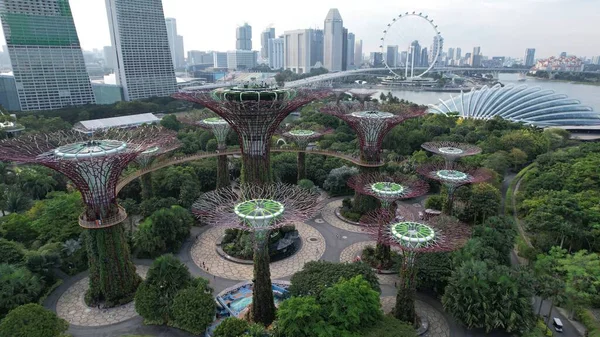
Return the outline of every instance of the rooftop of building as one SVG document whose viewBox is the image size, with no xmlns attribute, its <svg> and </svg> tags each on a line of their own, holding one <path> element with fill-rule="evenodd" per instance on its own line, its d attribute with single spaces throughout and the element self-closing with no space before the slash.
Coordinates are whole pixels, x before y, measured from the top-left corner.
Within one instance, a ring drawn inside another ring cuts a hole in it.
<svg viewBox="0 0 600 337">
<path fill-rule="evenodd" d="M 99 119 L 83 121 L 76 123 L 73 129 L 77 131 L 87 133 L 110 128 L 125 128 L 136 127 L 145 124 L 152 124 L 157 123 L 161 120 L 152 113 L 146 113 L 142 114 L 133 115 Z"/>
</svg>

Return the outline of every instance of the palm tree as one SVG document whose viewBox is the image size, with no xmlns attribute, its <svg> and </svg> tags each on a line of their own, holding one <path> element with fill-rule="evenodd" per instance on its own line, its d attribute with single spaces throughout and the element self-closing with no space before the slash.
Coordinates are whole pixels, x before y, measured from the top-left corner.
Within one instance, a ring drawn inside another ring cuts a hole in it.
<svg viewBox="0 0 600 337">
<path fill-rule="evenodd" d="M 26 210 L 29 208 L 31 201 L 16 185 L 12 185 L 4 190 L 2 203 L 4 204 L 3 211 L 7 211 L 11 213 L 18 213 Z"/>
</svg>

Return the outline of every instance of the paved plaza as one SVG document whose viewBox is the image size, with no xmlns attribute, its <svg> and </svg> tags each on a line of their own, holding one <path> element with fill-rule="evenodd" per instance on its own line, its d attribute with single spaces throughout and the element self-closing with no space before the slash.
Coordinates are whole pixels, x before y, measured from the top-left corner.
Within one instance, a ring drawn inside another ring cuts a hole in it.
<svg viewBox="0 0 600 337">
<path fill-rule="evenodd" d="M 450 328 L 448 322 L 442 314 L 430 305 L 422 301 L 418 300 L 415 303 L 415 308 L 418 315 L 427 317 L 429 323 L 429 327 L 426 333 L 421 336 L 426 337 L 450 337 Z M 395 306 L 396 300 L 396 296 L 387 296 L 381 297 L 382 309 L 386 314 L 391 312 Z"/>
<path fill-rule="evenodd" d="M 110 325 L 128 320 L 138 315 L 132 302 L 125 305 L 107 309 L 94 308 L 87 306 L 84 300 L 85 294 L 89 288 L 89 278 L 86 277 L 76 283 L 63 293 L 57 303 L 56 307 L 57 315 L 73 325 L 92 327 Z M 137 273 L 144 279 L 148 271 L 148 266 L 136 266 Z"/>
</svg>

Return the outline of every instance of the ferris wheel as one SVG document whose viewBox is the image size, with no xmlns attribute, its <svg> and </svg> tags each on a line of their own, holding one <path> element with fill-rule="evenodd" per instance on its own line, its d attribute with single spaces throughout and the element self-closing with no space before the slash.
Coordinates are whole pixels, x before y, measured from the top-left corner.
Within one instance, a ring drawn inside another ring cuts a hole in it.
<svg viewBox="0 0 600 337">
<path fill-rule="evenodd" d="M 428 16 L 421 13 L 411 12 L 413 13 L 406 12 L 392 19 L 392 22 L 388 24 L 381 39 L 381 49 L 382 55 L 386 55 L 388 50 L 388 46 L 398 47 L 398 43 L 394 44 L 398 39 L 399 35 L 407 35 L 406 31 L 397 32 L 398 28 L 405 19 L 412 18 L 424 23 L 428 34 L 430 33 L 437 48 L 431 51 L 435 55 L 432 55 L 432 62 L 428 63 L 427 69 L 423 72 L 417 75 L 414 74 L 415 67 L 419 67 L 420 60 L 415 60 L 418 56 L 420 52 L 415 50 L 415 46 L 411 44 L 406 51 L 406 57 L 403 63 L 404 69 L 401 68 L 399 62 L 395 64 L 390 64 L 388 56 L 383 58 L 383 63 L 388 70 L 396 77 L 404 77 L 407 79 L 415 79 L 423 77 L 427 73 L 432 70 L 441 54 L 442 50 L 442 38 L 437 26 L 433 23 L 433 19 L 428 18 Z M 395 56 L 391 59 L 394 59 L 398 56 Z"/>
</svg>

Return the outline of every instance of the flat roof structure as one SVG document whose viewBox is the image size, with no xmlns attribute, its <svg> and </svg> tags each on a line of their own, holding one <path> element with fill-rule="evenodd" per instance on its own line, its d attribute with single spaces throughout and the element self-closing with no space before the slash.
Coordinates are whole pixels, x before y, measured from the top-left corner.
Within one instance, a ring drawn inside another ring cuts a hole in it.
<svg viewBox="0 0 600 337">
<path fill-rule="evenodd" d="M 75 124 L 73 128 L 75 130 L 84 133 L 93 133 L 93 132 L 111 128 L 131 128 L 140 126 L 144 124 L 154 124 L 160 122 L 160 118 L 151 113 L 124 116 L 109 118 L 81 121 Z"/>
</svg>

